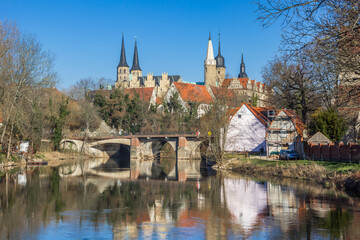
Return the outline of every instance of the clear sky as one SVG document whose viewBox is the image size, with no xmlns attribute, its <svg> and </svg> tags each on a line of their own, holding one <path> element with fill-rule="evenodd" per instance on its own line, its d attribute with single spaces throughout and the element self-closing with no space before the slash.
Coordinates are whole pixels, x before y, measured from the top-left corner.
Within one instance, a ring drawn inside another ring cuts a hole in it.
<svg viewBox="0 0 360 240">
<path fill-rule="evenodd" d="M 268 29 L 263 29 L 257 21 L 256 5 L 252 4 L 252 0 L 224 0 L 220 1 L 210 0 L 128 0 L 60 0 L 56 1 L 42 0 L 1 0 L 0 7 L 0 20 L 7 20 L 16 21 L 21 31 L 35 34 L 46 50 L 52 51 L 56 57 L 56 71 L 60 74 L 59 88 L 65 88 L 82 78 L 91 77 L 96 78 L 105 77 L 116 81 L 116 67 L 119 62 L 121 45 L 121 36 L 124 32 L 127 61 L 131 69 L 134 47 L 134 36 L 138 38 L 139 62 L 145 76 L 148 71 L 160 76 L 162 72 L 182 76 L 184 81 L 191 82 L 203 81 L 203 65 L 206 54 L 208 37 L 211 31 L 215 57 L 217 54 L 218 34 L 221 30 L 221 51 L 225 59 L 226 71 L 235 77 L 239 73 L 241 56 L 243 50 L 247 74 L 252 79 L 261 80 L 261 68 L 277 53 L 280 42 L 280 26 L 273 26 Z"/>
</svg>

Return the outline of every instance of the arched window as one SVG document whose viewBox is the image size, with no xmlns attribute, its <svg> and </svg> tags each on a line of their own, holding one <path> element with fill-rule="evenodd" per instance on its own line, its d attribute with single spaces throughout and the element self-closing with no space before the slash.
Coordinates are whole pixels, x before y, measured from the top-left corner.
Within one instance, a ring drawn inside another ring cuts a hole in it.
<svg viewBox="0 0 360 240">
<path fill-rule="evenodd" d="M 119 71 L 120 75 L 122 72 L 121 68 Z"/>
</svg>

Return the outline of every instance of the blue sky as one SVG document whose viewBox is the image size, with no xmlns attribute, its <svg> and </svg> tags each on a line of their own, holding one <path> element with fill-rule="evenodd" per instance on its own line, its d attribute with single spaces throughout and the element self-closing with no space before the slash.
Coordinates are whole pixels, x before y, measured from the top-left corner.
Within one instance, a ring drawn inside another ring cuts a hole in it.
<svg viewBox="0 0 360 240">
<path fill-rule="evenodd" d="M 59 88 L 65 88 L 82 78 L 91 77 L 96 78 L 105 77 L 116 81 L 116 67 L 119 61 L 121 45 L 121 36 L 124 32 L 127 61 L 131 68 L 134 48 L 134 37 L 138 38 L 139 62 L 145 76 L 148 71 L 160 76 L 162 72 L 181 75 L 184 81 L 191 82 L 203 81 L 203 65 L 206 54 L 208 35 L 212 33 L 215 57 L 217 53 L 218 34 L 221 30 L 221 52 L 224 57 L 227 70 L 232 76 L 237 76 L 240 68 L 241 54 L 243 50 L 246 68 L 249 78 L 261 81 L 261 68 L 277 53 L 280 42 L 280 27 L 276 25 L 264 30 L 256 20 L 256 6 L 249 1 L 241 0 L 225 0 L 221 1 L 207 0 L 186 0 L 178 1 L 172 0 L 142 1 L 132 0 L 128 1 L 112 0 L 60 0 L 56 1 L 36 0 L 2 0 L 0 10 L 0 20 L 15 20 L 22 32 L 34 33 L 46 49 L 52 51 L 56 57 L 56 71 L 60 74 Z"/>
</svg>

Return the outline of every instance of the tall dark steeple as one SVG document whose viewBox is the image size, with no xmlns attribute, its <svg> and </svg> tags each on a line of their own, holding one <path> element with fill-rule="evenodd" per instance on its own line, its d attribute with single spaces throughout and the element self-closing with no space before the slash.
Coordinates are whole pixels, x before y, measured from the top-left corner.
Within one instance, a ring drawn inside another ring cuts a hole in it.
<svg viewBox="0 0 360 240">
<path fill-rule="evenodd" d="M 122 43 L 121 52 L 120 61 L 118 65 L 118 67 L 129 67 L 126 60 L 125 48 L 124 43 L 124 34 L 122 34 Z"/>
<path fill-rule="evenodd" d="M 218 50 L 218 54 L 215 58 L 216 62 L 216 66 L 217 68 L 220 67 L 225 67 L 225 63 L 224 58 L 221 54 L 220 41 L 220 32 L 219 35 L 219 39 Z"/>
<path fill-rule="evenodd" d="M 240 74 L 237 76 L 240 78 L 248 78 L 247 74 L 245 72 L 245 65 L 243 59 L 243 53 L 242 56 L 240 68 Z"/>
<path fill-rule="evenodd" d="M 137 46 L 137 41 L 135 37 L 135 46 L 134 51 L 133 64 L 131 70 L 131 71 L 136 70 L 142 71 L 141 70 L 141 69 L 139 65 L 138 55 Z"/>
</svg>

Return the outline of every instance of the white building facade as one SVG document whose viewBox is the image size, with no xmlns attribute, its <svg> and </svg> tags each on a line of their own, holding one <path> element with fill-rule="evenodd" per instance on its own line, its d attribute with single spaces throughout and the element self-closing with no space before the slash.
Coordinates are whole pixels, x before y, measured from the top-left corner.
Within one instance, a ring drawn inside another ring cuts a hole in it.
<svg viewBox="0 0 360 240">
<path fill-rule="evenodd" d="M 266 140 L 267 118 L 255 109 L 247 104 L 243 104 L 231 117 L 225 137 L 225 151 L 230 152 L 254 152 L 265 153 L 266 149 Z"/>
</svg>

